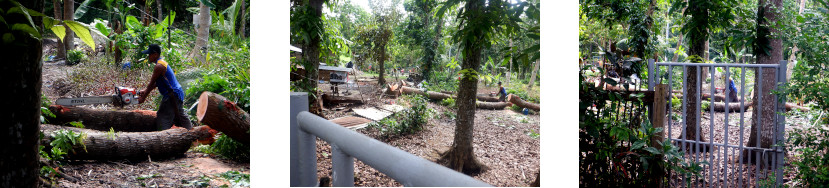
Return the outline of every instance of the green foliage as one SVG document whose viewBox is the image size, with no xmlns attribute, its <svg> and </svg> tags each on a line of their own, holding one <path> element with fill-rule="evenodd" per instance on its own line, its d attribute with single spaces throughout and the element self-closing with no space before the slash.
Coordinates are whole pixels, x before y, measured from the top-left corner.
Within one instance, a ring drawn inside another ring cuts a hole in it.
<svg viewBox="0 0 829 188">
<path fill-rule="evenodd" d="M 397 113 L 380 121 L 369 124 L 371 127 L 379 129 L 381 133 L 387 136 L 411 134 L 423 129 L 430 117 L 429 109 L 427 109 L 426 102 L 426 98 L 419 95 L 404 95 L 404 99 L 411 105 L 409 109 L 404 110 Z"/>
<path fill-rule="evenodd" d="M 41 94 L 41 105 L 40 109 L 41 111 L 40 122 L 43 123 L 48 123 L 48 120 L 47 122 L 46 117 L 53 118 L 57 117 L 47 108 L 51 105 L 51 103 L 50 99 L 47 98 L 46 95 Z"/>
<path fill-rule="evenodd" d="M 230 159 L 240 161 L 249 161 L 250 157 L 250 146 L 239 142 L 223 134 L 211 145 L 211 150 L 213 152 Z"/>
<path fill-rule="evenodd" d="M 456 112 L 454 112 L 450 110 L 451 111 L 444 111 L 444 116 L 452 120 L 455 120 L 457 116 L 455 113 Z"/>
<path fill-rule="evenodd" d="M 74 127 L 81 128 L 85 128 L 85 127 L 81 121 L 72 121 L 74 122 L 70 122 L 69 124 Z"/>
<path fill-rule="evenodd" d="M 185 187 L 206 187 L 210 186 L 210 181 L 211 181 L 210 177 L 203 175 L 202 174 L 199 178 L 192 180 L 188 180 L 182 179 L 181 181 L 182 185 L 180 186 Z"/>
<path fill-rule="evenodd" d="M 531 138 L 536 139 L 540 138 L 540 134 L 535 131 L 534 129 L 530 129 L 526 134 L 531 137 Z"/>
<path fill-rule="evenodd" d="M 250 185 L 250 174 L 245 174 L 238 171 L 227 171 L 219 174 L 217 174 L 221 177 L 227 180 L 231 183 L 233 187 L 249 187 Z"/>
<path fill-rule="evenodd" d="M 75 132 L 71 130 L 59 130 L 52 133 L 52 137 L 55 139 L 49 145 L 53 147 L 65 152 L 75 152 L 72 146 L 81 145 L 83 148 L 86 152 L 86 145 L 82 142 L 86 139 L 86 134 L 81 132 Z"/>
<path fill-rule="evenodd" d="M 88 59 L 82 50 L 76 50 L 78 49 L 75 50 L 71 50 L 67 51 L 67 55 L 66 64 L 69 65 L 74 65 L 80 63 L 81 61 L 85 61 Z"/>
<path fill-rule="evenodd" d="M 671 144 L 670 139 L 657 143 L 663 146 L 661 150 L 651 143 L 651 138 L 662 132 L 662 128 L 654 128 L 646 118 L 646 113 L 640 113 L 639 121 L 630 121 L 614 119 L 615 113 L 619 113 L 618 105 L 621 99 L 621 94 L 595 87 L 592 83 L 586 82 L 584 75 L 580 73 L 579 82 L 579 143 L 580 147 L 579 164 L 581 186 L 590 187 L 632 187 L 652 184 L 650 177 L 655 173 L 669 170 L 678 175 L 686 178 L 686 183 L 691 183 L 688 177 L 699 176 L 702 169 L 700 165 L 705 163 L 695 163 L 684 158 L 684 154 Z M 631 101 L 635 105 L 640 105 L 642 101 Z"/>
<path fill-rule="evenodd" d="M 671 106 L 672 110 L 677 111 L 681 109 L 682 107 L 681 99 L 675 96 L 674 95 L 671 99 Z"/>
<path fill-rule="evenodd" d="M 135 178 L 135 180 L 145 180 L 158 177 L 162 177 L 162 175 L 157 173 L 153 173 L 153 174 L 142 175 Z"/>
<path fill-rule="evenodd" d="M 795 148 L 794 160 L 790 160 L 794 169 L 790 169 L 797 173 L 793 181 L 799 182 L 805 187 L 809 187 L 820 186 L 829 184 L 829 155 L 826 155 L 829 148 L 829 140 L 825 139 L 829 136 L 829 129 L 825 128 L 826 124 L 822 123 L 815 126 L 809 126 L 789 132 L 790 138 L 786 145 L 787 148 Z"/>
<path fill-rule="evenodd" d="M 705 100 L 701 101 L 701 109 L 709 109 L 710 105 L 711 105 L 709 101 Z M 706 112 L 701 112 L 704 113 Z"/>
<path fill-rule="evenodd" d="M 440 104 L 446 106 L 450 108 L 454 108 L 456 107 L 455 103 L 455 99 L 453 98 L 447 98 L 442 100 L 441 99 Z"/>
</svg>

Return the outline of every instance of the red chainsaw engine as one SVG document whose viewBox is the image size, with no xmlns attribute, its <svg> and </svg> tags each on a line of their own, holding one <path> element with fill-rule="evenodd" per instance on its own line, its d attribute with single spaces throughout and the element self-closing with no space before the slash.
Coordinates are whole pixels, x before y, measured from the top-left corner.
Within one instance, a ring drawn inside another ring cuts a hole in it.
<svg viewBox="0 0 829 188">
<path fill-rule="evenodd" d="M 114 103 L 116 104 L 120 104 L 121 106 L 133 104 L 138 104 L 138 94 L 135 90 L 135 88 L 123 87 L 118 86 L 120 87 L 116 87 L 116 95 L 115 93 L 116 98 L 121 102 L 119 103 Z"/>
</svg>

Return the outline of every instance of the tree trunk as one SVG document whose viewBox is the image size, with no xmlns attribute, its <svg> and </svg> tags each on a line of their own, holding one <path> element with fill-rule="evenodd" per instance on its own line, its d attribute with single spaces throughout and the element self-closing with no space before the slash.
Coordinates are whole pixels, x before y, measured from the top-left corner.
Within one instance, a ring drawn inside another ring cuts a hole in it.
<svg viewBox="0 0 829 188">
<path fill-rule="evenodd" d="M 66 48 L 64 44 L 63 39 L 58 39 L 57 42 L 57 50 L 55 59 L 62 59 L 66 58 Z M 53 0 L 54 14 L 56 20 L 62 20 L 63 14 L 62 16 L 61 9 L 61 5 L 59 0 Z"/>
<path fill-rule="evenodd" d="M 386 69 L 385 68 L 384 64 L 385 64 L 386 57 L 386 53 L 385 44 L 381 44 L 379 47 L 380 54 L 380 58 L 378 62 L 379 64 L 379 75 L 378 84 L 382 86 L 384 84 L 385 84 L 384 74 Z"/>
<path fill-rule="evenodd" d="M 402 94 L 407 94 L 411 95 L 415 94 L 424 96 L 430 99 L 431 100 L 441 100 L 449 98 L 455 98 L 455 97 L 448 94 L 437 92 L 430 91 L 424 92 L 418 89 L 404 86 L 403 85 L 400 89 L 400 90 Z"/>
<path fill-rule="evenodd" d="M 677 43 L 676 49 L 678 50 L 683 43 L 684 39 L 684 33 L 680 33 L 678 37 L 679 37 L 679 39 Z M 679 54 L 676 52 L 674 52 L 674 54 L 672 58 L 671 62 L 677 62 L 678 60 Z"/>
<path fill-rule="evenodd" d="M 120 64 L 122 61 L 122 51 L 117 45 L 114 41 L 112 42 L 113 46 L 114 50 L 113 50 L 115 62 L 116 64 Z M 119 35 L 123 33 L 123 28 L 122 30 L 123 24 L 120 22 L 121 21 L 116 19 L 114 22 L 113 27 L 114 33 L 116 33 L 116 35 Z M 116 36 L 116 41 L 118 36 Z"/>
<path fill-rule="evenodd" d="M 752 101 L 759 101 L 760 107 L 756 106 L 752 112 L 752 129 L 747 146 L 752 147 L 770 148 L 773 143 L 773 135 L 775 128 L 774 118 L 775 114 L 774 104 L 777 102 L 772 92 L 775 88 L 776 69 L 772 68 L 764 68 L 761 73 L 755 75 L 755 80 L 762 80 L 760 84 L 755 84 L 754 88 L 755 94 Z M 782 0 L 758 0 L 758 7 L 757 30 L 757 41 L 754 52 L 758 64 L 778 64 L 783 59 L 782 50 L 782 39 L 770 35 L 778 35 L 779 31 L 776 28 L 767 26 L 774 23 L 778 20 L 778 10 L 782 9 Z M 743 151 L 744 163 L 753 163 L 756 157 L 749 157 L 747 151 Z M 766 48 L 765 45 L 770 48 L 767 55 L 762 49 Z M 751 156 L 757 156 L 759 153 L 755 153 Z M 758 96 L 763 99 L 758 100 Z M 759 78 L 762 73 L 762 79 Z M 759 87 L 763 87 L 761 91 Z"/>
<path fill-rule="evenodd" d="M 64 0 L 63 7 L 64 12 L 63 19 L 63 20 L 67 20 L 74 21 L 74 0 Z M 64 40 L 65 49 L 67 52 L 75 49 L 74 40 L 74 33 L 69 27 L 64 24 L 65 28 L 65 32 L 66 34 Z"/>
<path fill-rule="evenodd" d="M 201 94 L 196 114 L 198 120 L 202 123 L 209 126 L 214 129 L 222 132 L 235 140 L 245 144 L 250 144 L 250 118 L 249 114 L 240 108 L 237 107 L 236 104 L 222 96 L 214 93 L 205 91 Z"/>
<path fill-rule="evenodd" d="M 240 28 L 238 31 L 238 35 L 243 39 L 245 38 L 246 22 L 245 23 L 246 17 L 245 18 L 246 11 L 246 4 L 245 0 L 241 0 L 240 18 Z"/>
<path fill-rule="evenodd" d="M 23 45 L 0 45 L 0 54 L 4 57 L 3 64 L 0 69 L 4 73 L 0 75 L 0 88 L 3 88 L 5 99 L 0 101 L 0 105 L 9 110 L 0 114 L 0 155 L 0 187 L 38 187 L 39 167 L 38 137 L 40 130 L 39 125 L 42 79 L 42 66 L 40 62 L 42 53 L 42 42 L 25 34 L 14 34 L 17 42 Z M 25 7 L 42 12 L 44 7 L 43 0 L 19 1 Z M 3 18 L 8 23 L 29 23 L 23 16 L 11 14 Z M 0 3 L 0 9 L 7 10 L 15 6 L 11 3 Z M 41 19 L 32 19 L 35 25 L 41 28 Z"/>
<path fill-rule="evenodd" d="M 696 140 L 696 137 L 699 136 L 699 141 L 703 142 L 706 140 L 703 134 L 698 134 L 698 129 L 697 125 L 699 116 L 700 104 L 696 101 L 700 87 L 700 81 L 705 79 L 704 77 L 696 78 L 699 76 L 698 72 L 698 67 L 688 66 L 686 78 L 688 83 L 686 88 L 683 88 L 687 94 L 686 108 L 687 110 L 685 114 L 686 118 L 686 129 L 682 130 L 689 140 Z M 696 28 L 697 31 L 688 32 L 689 45 L 688 52 L 688 56 L 696 55 L 705 59 L 705 46 L 708 39 L 708 28 Z M 706 23 L 709 16 L 708 11 L 703 9 L 703 7 L 689 6 L 685 11 L 691 11 L 692 16 L 701 20 L 699 24 L 704 25 L 709 25 Z M 689 1 L 703 1 L 704 0 L 688 0 L 690 4 L 696 4 Z M 707 148 L 702 151 L 709 151 Z M 701 62 L 693 62 L 696 63 L 703 63 Z"/>
<path fill-rule="evenodd" d="M 207 6 L 202 3 L 199 3 L 200 10 L 198 16 L 198 23 L 194 24 L 196 25 L 197 36 L 196 43 L 193 49 L 192 53 L 197 61 L 201 64 L 207 64 L 205 52 L 206 51 L 209 37 L 209 30 L 211 22 L 210 10 Z"/>
<path fill-rule="evenodd" d="M 158 16 L 157 19 L 159 20 L 163 20 L 164 18 L 162 14 L 162 0 L 157 0 L 156 4 L 157 6 L 157 12 Z"/>
<path fill-rule="evenodd" d="M 486 102 L 476 101 L 476 107 L 480 109 L 498 110 L 502 110 L 507 107 L 512 105 L 511 103 L 507 102 Z"/>
<path fill-rule="evenodd" d="M 713 102 L 715 103 L 710 103 L 707 108 L 703 108 L 703 111 L 709 111 L 711 107 L 713 107 L 715 112 L 724 112 L 727 110 L 730 112 L 741 112 L 741 109 L 743 112 L 747 112 L 749 107 L 750 107 L 754 104 L 750 103 L 746 103 L 742 109 L 739 107 L 741 106 L 739 102 L 729 102 L 727 108 L 724 102 Z"/>
<path fill-rule="evenodd" d="M 540 105 L 538 104 L 528 102 L 523 100 L 519 97 L 517 95 L 509 94 L 507 98 L 508 101 L 520 107 L 525 108 L 531 109 L 535 111 L 540 112 Z"/>
<path fill-rule="evenodd" d="M 211 135 L 207 126 L 200 126 L 189 130 L 182 128 L 177 128 L 154 132 L 114 132 L 114 133 L 70 127 L 50 125 L 45 124 L 40 126 L 43 129 L 44 137 L 41 143 L 45 146 L 50 148 L 49 144 L 53 139 L 52 133 L 61 130 L 70 130 L 74 132 L 82 132 L 86 134 L 83 140 L 83 145 L 73 145 L 73 151 L 68 151 L 67 158 L 74 160 L 110 160 L 133 159 L 160 158 L 171 157 L 184 154 L 191 146 L 195 140 L 209 138 Z"/>
<path fill-rule="evenodd" d="M 77 107 L 53 105 L 48 108 L 55 116 L 55 118 L 46 117 L 48 124 L 64 125 L 74 121 L 79 121 L 83 123 L 84 128 L 101 131 L 108 131 L 112 128 L 114 131 L 131 132 L 149 132 L 160 130 L 156 123 L 156 112 L 147 110 L 120 110 L 116 111 L 108 110 L 96 110 Z"/>
<path fill-rule="evenodd" d="M 483 43 L 483 36 L 467 36 L 474 38 L 464 44 L 464 55 L 462 66 L 462 70 L 467 70 L 471 72 L 462 76 L 459 82 L 458 97 L 456 101 L 457 109 L 457 117 L 453 142 L 451 148 L 442 155 L 441 159 L 447 161 L 449 168 L 468 174 L 473 174 L 485 171 L 488 168 L 476 158 L 473 147 L 474 140 L 473 135 L 476 106 L 476 97 L 478 81 L 472 73 L 480 70 L 482 45 L 473 42 Z M 481 19 L 475 17 L 484 16 L 484 1 L 478 0 L 467 2 L 466 7 L 467 14 L 466 15 L 468 20 Z"/>
<path fill-rule="evenodd" d="M 500 102 L 499 98 L 497 97 L 493 97 L 488 94 L 477 94 L 477 100 L 485 102 Z"/>
<path fill-rule="evenodd" d="M 305 67 L 307 80 L 306 85 L 313 89 L 318 88 L 319 60 L 320 46 L 321 40 L 319 35 L 311 35 L 310 38 L 310 42 L 304 45 L 302 56 L 305 61 L 311 66 L 309 67 Z M 311 7 L 315 10 L 310 13 L 316 17 L 322 17 L 322 7 L 325 0 L 309 0 L 308 2 Z M 309 100 L 310 104 L 318 104 L 311 107 L 311 111 L 318 115 L 324 115 L 321 112 L 321 102 L 316 97 L 309 95 Z M 318 32 L 323 32 L 320 27 L 320 31 Z M 317 24 L 322 25 L 322 22 Z M 321 18 L 319 21 L 321 22 Z"/>
<path fill-rule="evenodd" d="M 535 68 L 533 68 L 529 82 L 529 85 L 527 86 L 527 90 L 531 90 L 533 88 L 536 77 L 537 74 L 536 74 L 538 70 L 540 65 L 540 61 L 536 61 L 535 65 L 533 67 Z"/>
</svg>

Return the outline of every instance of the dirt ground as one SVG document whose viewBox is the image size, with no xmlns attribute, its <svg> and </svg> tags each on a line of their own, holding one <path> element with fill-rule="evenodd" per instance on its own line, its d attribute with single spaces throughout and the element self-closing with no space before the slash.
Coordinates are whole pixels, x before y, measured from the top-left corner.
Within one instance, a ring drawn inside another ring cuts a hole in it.
<svg viewBox="0 0 829 188">
<path fill-rule="evenodd" d="M 54 182 L 56 187 L 137 187 L 141 186 L 156 187 L 178 187 L 193 186 L 204 182 L 209 187 L 218 187 L 224 185 L 232 186 L 231 183 L 217 175 L 228 171 L 236 171 L 246 174 L 250 174 L 250 164 L 237 162 L 225 159 L 219 156 L 189 151 L 178 157 L 163 159 L 148 159 L 140 161 L 70 161 L 60 167 L 59 171 L 73 177 L 67 178 L 58 177 Z M 78 65 L 68 66 L 62 61 L 44 62 L 42 76 L 42 91 L 46 99 L 53 102 L 59 97 L 74 97 L 104 95 L 112 95 L 115 85 L 143 89 L 150 74 L 149 70 L 142 69 L 122 70 L 117 66 L 95 66 L 82 63 Z M 147 102 L 137 105 L 132 105 L 122 108 L 130 110 L 136 109 L 153 110 L 155 105 L 150 100 L 157 97 L 159 92 L 153 91 Z M 113 105 L 87 105 L 81 107 L 99 109 L 114 109 Z"/>
<path fill-rule="evenodd" d="M 527 133 L 532 130 L 540 134 L 540 114 L 525 115 L 514 112 L 508 109 L 502 110 L 485 110 L 477 109 L 474 127 L 474 150 L 476 158 L 491 169 L 472 177 L 495 186 L 527 186 L 535 179 L 540 167 L 540 140 L 529 137 Z M 437 112 L 436 119 L 431 119 L 422 131 L 413 134 L 384 139 L 376 129 L 369 127 L 356 131 L 433 162 L 439 159 L 439 153 L 447 151 L 453 142 L 455 121 L 441 114 L 450 109 L 433 102 L 428 102 L 428 108 L 433 109 Z M 358 160 L 355 160 L 355 186 L 402 186 L 401 184 Z M 339 110 L 325 109 L 326 118 L 332 119 L 355 114 L 349 108 L 363 108 L 391 102 L 396 100 L 386 98 L 379 100 L 374 88 L 370 85 L 362 89 L 365 98 L 372 98 L 367 104 L 356 106 L 348 106 L 332 107 Z M 317 138 L 318 178 L 331 180 L 331 150 L 329 144 Z M 478 92 L 493 90 L 493 88 L 481 88 Z"/>
</svg>

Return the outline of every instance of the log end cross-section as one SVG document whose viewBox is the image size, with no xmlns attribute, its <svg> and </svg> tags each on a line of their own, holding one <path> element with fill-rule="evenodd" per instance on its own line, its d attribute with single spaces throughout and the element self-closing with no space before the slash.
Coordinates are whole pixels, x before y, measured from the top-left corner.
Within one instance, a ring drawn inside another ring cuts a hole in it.
<svg viewBox="0 0 829 188">
<path fill-rule="evenodd" d="M 235 140 L 245 144 L 249 144 L 250 136 L 250 117 L 247 112 L 237 107 L 235 103 L 220 95 L 210 92 L 203 92 L 200 96 L 196 114 L 197 118 L 201 123 L 209 126 L 214 129 L 222 132 Z"/>
</svg>

